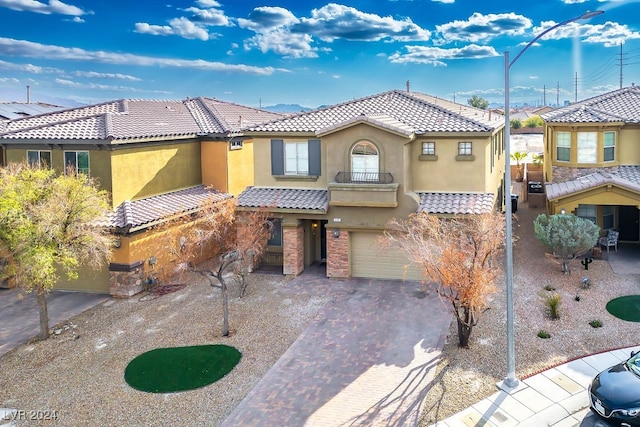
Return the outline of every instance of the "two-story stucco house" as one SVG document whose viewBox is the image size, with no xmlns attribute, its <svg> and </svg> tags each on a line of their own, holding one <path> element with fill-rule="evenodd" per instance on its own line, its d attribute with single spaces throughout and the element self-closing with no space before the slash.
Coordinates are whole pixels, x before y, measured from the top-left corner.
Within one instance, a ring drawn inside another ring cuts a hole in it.
<svg viewBox="0 0 640 427">
<path fill-rule="evenodd" d="M 379 251 L 377 242 L 390 218 L 405 218 L 413 212 L 426 212 L 443 215 L 470 214 L 490 211 L 502 205 L 504 165 L 504 116 L 422 94 L 405 91 L 390 91 L 258 125 L 244 130 L 245 136 L 253 139 L 255 162 L 255 185 L 238 195 L 239 210 L 266 207 L 273 213 L 275 230 L 263 262 L 281 266 L 284 274 L 298 274 L 313 263 L 326 263 L 327 277 L 355 277 L 420 279 L 416 268 L 405 269 L 407 260 L 400 251 Z"/>
<path fill-rule="evenodd" d="M 638 242 L 640 238 L 640 87 L 630 86 L 572 104 L 542 115 L 544 122 L 544 173 L 548 212 L 552 214 L 559 213 L 563 210 L 594 221 L 604 230 L 615 229 L 619 231 L 619 240 Z"/>
<path fill-rule="evenodd" d="M 77 281 L 59 283 L 59 289 L 84 290 L 122 296 L 131 295 L 140 291 L 150 269 L 159 268 L 166 263 L 165 254 L 157 250 L 150 228 L 166 217 L 196 209 L 201 201 L 212 193 L 221 198 L 237 194 L 253 183 L 253 146 L 250 140 L 237 138 L 241 128 L 278 118 L 282 115 L 209 98 L 195 98 L 183 100 L 150 100 L 124 99 L 17 119 L 0 124 L 0 144 L 5 162 L 35 162 L 61 170 L 71 167 L 96 179 L 101 187 L 110 192 L 114 211 L 112 227 L 119 238 L 109 269 L 95 273 L 84 270 Z"/>
</svg>

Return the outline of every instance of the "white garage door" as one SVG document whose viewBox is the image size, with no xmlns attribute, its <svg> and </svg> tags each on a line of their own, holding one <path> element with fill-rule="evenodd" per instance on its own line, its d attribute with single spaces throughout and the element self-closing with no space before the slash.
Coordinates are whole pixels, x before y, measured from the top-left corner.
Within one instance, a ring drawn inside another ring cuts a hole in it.
<svg viewBox="0 0 640 427">
<path fill-rule="evenodd" d="M 381 234 L 377 233 L 356 232 L 351 234 L 351 272 L 353 277 L 391 279 L 410 280 L 420 280 L 421 276 L 417 267 L 409 262 L 403 252 L 399 249 L 379 248 L 377 240 Z"/>
</svg>

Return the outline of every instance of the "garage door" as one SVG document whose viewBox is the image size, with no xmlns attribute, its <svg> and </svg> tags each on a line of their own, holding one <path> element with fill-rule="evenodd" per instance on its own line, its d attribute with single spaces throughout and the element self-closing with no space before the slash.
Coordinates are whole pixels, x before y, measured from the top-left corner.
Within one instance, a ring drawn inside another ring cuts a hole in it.
<svg viewBox="0 0 640 427">
<path fill-rule="evenodd" d="M 388 248 L 380 249 L 376 239 L 382 234 L 376 233 L 356 232 L 351 234 L 351 272 L 353 277 L 410 280 L 420 280 L 421 275 L 418 268 L 414 265 L 410 264 L 403 252 L 399 249 Z M 409 267 L 405 269 L 408 264 Z"/>
<path fill-rule="evenodd" d="M 109 271 L 108 267 L 105 267 L 101 270 L 95 271 L 87 267 L 87 268 L 80 268 L 78 280 L 67 280 L 65 274 L 59 272 L 61 279 L 54 289 L 59 290 L 78 291 L 96 293 L 109 294 Z"/>
</svg>

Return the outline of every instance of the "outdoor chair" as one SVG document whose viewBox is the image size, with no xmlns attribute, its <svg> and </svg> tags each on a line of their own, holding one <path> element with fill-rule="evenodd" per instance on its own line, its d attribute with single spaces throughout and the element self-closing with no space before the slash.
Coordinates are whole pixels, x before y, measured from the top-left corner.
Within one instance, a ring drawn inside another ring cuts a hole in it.
<svg viewBox="0 0 640 427">
<path fill-rule="evenodd" d="M 614 230 L 609 229 L 606 236 L 599 238 L 599 246 L 607 248 L 607 255 L 609 252 L 610 247 L 614 247 L 617 253 L 617 248 L 618 242 L 619 232 Z"/>
</svg>

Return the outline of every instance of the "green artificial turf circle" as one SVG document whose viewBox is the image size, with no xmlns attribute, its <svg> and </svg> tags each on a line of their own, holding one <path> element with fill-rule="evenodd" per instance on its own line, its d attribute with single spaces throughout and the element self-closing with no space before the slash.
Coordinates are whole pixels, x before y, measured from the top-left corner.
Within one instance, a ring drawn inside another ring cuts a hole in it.
<svg viewBox="0 0 640 427">
<path fill-rule="evenodd" d="M 124 372 L 124 379 L 132 387 L 141 391 L 156 393 L 168 393 L 196 389 L 210 384 L 222 378 L 238 364 L 241 358 L 241 354 L 236 348 L 224 345 L 202 345 L 198 346 L 163 348 L 154 349 L 138 356 L 129 363 Z"/>
<path fill-rule="evenodd" d="M 616 298 L 609 301 L 606 306 L 607 311 L 614 316 L 623 320 L 635 322 L 640 322 L 640 295 L 629 295 Z"/>
</svg>

